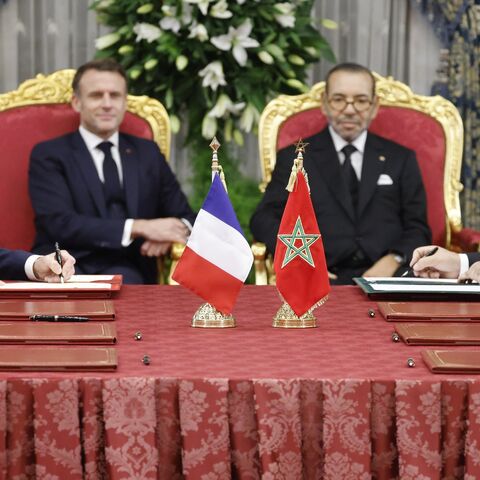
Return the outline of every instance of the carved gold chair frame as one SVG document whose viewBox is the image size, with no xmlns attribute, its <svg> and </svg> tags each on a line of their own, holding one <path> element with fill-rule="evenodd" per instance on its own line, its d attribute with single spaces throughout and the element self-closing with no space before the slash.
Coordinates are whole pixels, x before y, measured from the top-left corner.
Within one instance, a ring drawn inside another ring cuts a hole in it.
<svg viewBox="0 0 480 480">
<path fill-rule="evenodd" d="M 451 247 L 452 233 L 462 231 L 462 225 L 459 192 L 464 188 L 460 180 L 463 149 L 463 123 L 456 107 L 448 100 L 440 96 L 425 96 L 414 94 L 407 85 L 390 77 L 384 77 L 374 72 L 376 83 L 376 93 L 379 98 L 380 106 L 403 107 L 421 112 L 433 118 L 440 124 L 445 136 L 445 157 L 443 186 L 444 192 L 444 203 L 446 215 L 446 248 Z M 276 162 L 277 142 L 281 127 L 291 116 L 308 110 L 320 108 L 325 88 L 325 82 L 321 82 L 314 85 L 307 93 L 293 96 L 281 95 L 269 102 L 262 113 L 259 124 L 259 147 L 262 178 L 260 189 L 263 193 L 270 180 Z M 272 259 L 266 256 L 266 248 L 263 243 L 257 242 L 252 245 L 255 261 L 256 284 L 275 284 L 272 264 Z"/>
<path fill-rule="evenodd" d="M 72 95 L 72 81 L 75 73 L 75 69 L 63 69 L 48 75 L 39 74 L 33 79 L 27 80 L 20 85 L 17 90 L 5 93 L 0 95 L 0 111 L 19 107 L 46 104 L 70 104 Z M 171 132 L 169 116 L 165 108 L 158 100 L 145 96 L 137 96 L 128 94 L 127 99 L 127 111 L 139 117 L 147 122 L 152 132 L 152 139 L 156 142 L 167 161 L 169 161 L 171 142 Z M 172 284 L 171 275 L 175 265 L 183 251 L 183 245 L 174 244 L 172 250 L 172 266 L 167 281 Z M 162 275 L 163 266 L 161 258 L 158 265 Z"/>
</svg>

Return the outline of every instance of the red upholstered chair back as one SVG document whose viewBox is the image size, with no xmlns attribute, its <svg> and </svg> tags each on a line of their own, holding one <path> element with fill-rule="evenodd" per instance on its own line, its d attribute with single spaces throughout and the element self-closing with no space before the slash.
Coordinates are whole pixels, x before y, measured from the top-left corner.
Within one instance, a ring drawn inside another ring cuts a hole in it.
<svg viewBox="0 0 480 480">
<path fill-rule="evenodd" d="M 455 106 L 441 96 L 429 97 L 415 95 L 405 84 L 375 74 L 377 81 L 377 94 L 380 100 L 380 109 L 370 128 L 372 132 L 397 142 L 415 151 L 417 156 L 427 194 L 428 221 L 432 231 L 434 244 L 450 247 L 452 231 L 461 230 L 461 221 L 459 195 L 461 189 L 460 176 L 463 142 L 463 128 L 461 119 Z M 328 124 L 320 108 L 322 95 L 324 90 L 324 81 L 313 87 L 307 94 L 295 96 L 281 96 L 269 103 L 262 114 L 259 129 L 259 139 L 263 178 L 262 189 L 270 180 L 272 171 L 275 165 L 276 151 L 295 142 L 300 138 L 305 138 L 323 129 Z"/>
<path fill-rule="evenodd" d="M 2 173 L 0 177 L 0 247 L 29 250 L 32 246 L 35 231 L 33 220 L 34 216 L 28 192 L 28 173 L 29 157 L 33 146 L 39 142 L 76 130 L 79 124 L 79 115 L 70 107 L 71 90 L 70 86 L 75 70 L 63 70 L 46 77 L 40 74 L 36 79 L 26 81 L 15 91 L 0 95 L 0 168 Z M 124 132 L 155 140 L 168 159 L 170 144 L 170 126 L 168 116 L 163 106 L 156 100 L 146 97 L 128 96 L 128 111 L 120 128 Z"/>
</svg>

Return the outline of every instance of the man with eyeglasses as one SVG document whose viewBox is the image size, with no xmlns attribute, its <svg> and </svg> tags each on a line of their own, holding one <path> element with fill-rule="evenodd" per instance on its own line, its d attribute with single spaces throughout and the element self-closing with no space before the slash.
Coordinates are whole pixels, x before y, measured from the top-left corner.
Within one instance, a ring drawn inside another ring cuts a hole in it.
<svg viewBox="0 0 480 480">
<path fill-rule="evenodd" d="M 312 200 L 323 241 L 331 282 L 335 284 L 351 284 L 354 276 L 394 276 L 403 272 L 415 248 L 431 243 L 431 235 L 426 216 L 426 197 L 420 172 L 414 152 L 398 144 L 368 132 L 368 127 L 377 114 L 379 104 L 375 92 L 375 80 L 369 69 L 355 63 L 345 63 L 334 66 L 327 75 L 322 109 L 328 120 L 328 128 L 304 140 L 309 144 L 304 154 L 304 167 L 308 175 Z M 256 240 L 265 242 L 269 252 L 274 253 L 279 226 L 288 195 L 285 189 L 295 155 L 295 145 L 279 150 L 271 181 L 251 220 L 251 230 Z"/>
</svg>

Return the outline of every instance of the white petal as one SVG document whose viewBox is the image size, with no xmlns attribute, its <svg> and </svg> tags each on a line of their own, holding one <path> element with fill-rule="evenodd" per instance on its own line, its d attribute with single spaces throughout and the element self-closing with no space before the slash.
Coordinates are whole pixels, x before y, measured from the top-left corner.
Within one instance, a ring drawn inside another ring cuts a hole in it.
<svg viewBox="0 0 480 480">
<path fill-rule="evenodd" d="M 240 45 L 235 45 L 233 49 L 233 55 L 236 60 L 241 66 L 245 66 L 247 59 L 247 53 L 245 49 Z"/>
</svg>

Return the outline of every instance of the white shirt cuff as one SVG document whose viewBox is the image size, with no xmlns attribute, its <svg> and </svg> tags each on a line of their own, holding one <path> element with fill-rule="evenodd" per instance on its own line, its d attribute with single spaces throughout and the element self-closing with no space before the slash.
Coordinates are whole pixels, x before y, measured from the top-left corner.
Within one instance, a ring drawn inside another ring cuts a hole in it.
<svg viewBox="0 0 480 480">
<path fill-rule="evenodd" d="M 132 243 L 133 239 L 131 238 L 131 234 L 133 226 L 134 219 L 128 219 L 125 221 L 121 244 L 123 247 L 127 247 Z"/>
<path fill-rule="evenodd" d="M 27 258 L 27 259 L 24 266 L 24 270 L 26 275 L 29 280 L 33 280 L 38 281 L 38 280 L 35 276 L 33 269 L 34 262 L 41 256 L 37 255 L 32 255 Z"/>
<path fill-rule="evenodd" d="M 468 256 L 465 254 L 461 253 L 459 254 L 460 260 L 460 270 L 459 275 L 461 275 L 466 272 L 469 268 L 469 263 Z"/>
</svg>

